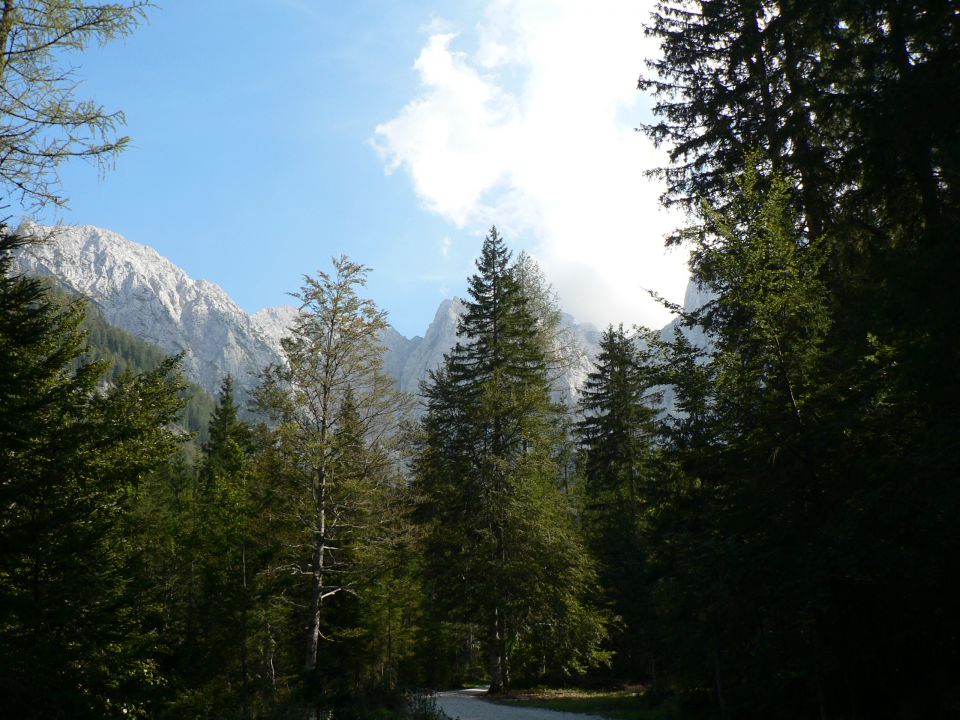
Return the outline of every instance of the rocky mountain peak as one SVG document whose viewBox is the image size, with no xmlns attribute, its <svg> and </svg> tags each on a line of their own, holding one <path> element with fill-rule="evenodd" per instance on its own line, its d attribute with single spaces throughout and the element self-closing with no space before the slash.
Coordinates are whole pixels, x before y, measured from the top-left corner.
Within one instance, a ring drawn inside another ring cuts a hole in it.
<svg viewBox="0 0 960 720">
<path fill-rule="evenodd" d="M 52 227 L 26 223 L 19 230 L 38 238 L 17 256 L 18 269 L 25 274 L 50 277 L 67 290 L 86 297 L 98 306 L 107 321 L 171 354 L 184 353 L 184 371 L 190 379 L 213 393 L 226 373 L 233 373 L 239 390 L 249 391 L 256 384 L 255 373 L 265 365 L 279 360 L 279 338 L 283 332 L 282 325 L 289 316 L 288 311 L 274 310 L 254 321 L 215 283 L 190 278 L 185 272 L 150 247 L 132 242 L 114 232 L 93 226 L 70 226 Z"/>
<path fill-rule="evenodd" d="M 151 248 L 131 241 L 114 232 L 93 226 L 50 227 L 28 223 L 20 228 L 39 239 L 21 251 L 17 259 L 19 272 L 53 278 L 56 283 L 96 304 L 107 321 L 170 354 L 184 353 L 184 371 L 189 379 L 215 394 L 224 375 L 231 373 L 242 396 L 257 384 L 257 373 L 269 364 L 282 362 L 281 339 L 296 320 L 298 309 L 290 306 L 266 308 L 250 316 L 218 285 L 205 279 L 195 279 Z M 400 389 L 417 395 L 421 381 L 442 363 L 444 354 L 455 345 L 459 319 L 466 307 L 460 298 L 442 300 L 424 335 L 407 339 L 390 326 L 381 335 L 385 347 L 384 370 L 395 378 Z M 561 322 L 565 345 L 581 349 L 553 384 L 559 397 L 571 402 L 590 369 L 600 335 L 592 326 L 578 324 L 567 314 Z"/>
</svg>

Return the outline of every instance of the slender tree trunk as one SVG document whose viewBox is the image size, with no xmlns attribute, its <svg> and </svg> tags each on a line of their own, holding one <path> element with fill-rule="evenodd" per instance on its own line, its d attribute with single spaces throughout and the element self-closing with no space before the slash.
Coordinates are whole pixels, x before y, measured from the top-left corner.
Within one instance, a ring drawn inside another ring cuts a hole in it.
<svg viewBox="0 0 960 720">
<path fill-rule="evenodd" d="M 7 54 L 11 33 L 13 29 L 15 12 L 15 0 L 4 0 L 2 11 L 0 11 L 0 80 L 2 80 L 5 74 L 7 61 Z"/>
<path fill-rule="evenodd" d="M 276 672 L 274 660 L 276 642 L 273 639 L 271 625 L 267 616 L 265 622 L 264 646 L 263 650 L 266 663 L 266 669 L 270 684 L 271 692 L 276 693 Z"/>
<path fill-rule="evenodd" d="M 713 648 L 713 655 L 715 682 L 715 687 L 720 714 L 721 719 L 727 717 L 725 700 L 723 690 L 721 671 L 721 664 L 719 650 L 716 643 Z"/>
<path fill-rule="evenodd" d="M 490 692 L 500 692 L 509 686 L 509 671 L 506 654 L 506 638 L 504 617 L 499 608 L 501 589 L 495 579 L 493 587 L 494 604 L 489 632 L 488 645 L 491 687 Z M 496 540 L 496 547 L 495 556 L 502 569 L 506 563 L 506 553 L 502 527 L 494 525 L 494 533 Z"/>
<path fill-rule="evenodd" d="M 817 700 L 818 702 L 820 720 L 828 720 L 828 717 L 823 689 L 821 671 L 818 662 L 815 673 L 816 681 Z"/>
<path fill-rule="evenodd" d="M 497 607 L 494 607 L 488 632 L 488 666 L 490 678 L 490 693 L 500 693 L 504 688 L 503 665 L 501 652 L 502 642 L 500 631 L 501 626 Z"/>
<path fill-rule="evenodd" d="M 510 688 L 510 669 L 509 656 L 507 650 L 507 630 L 505 620 L 501 613 L 498 617 L 499 652 L 500 656 L 501 674 L 503 689 L 506 690 Z"/>
<path fill-rule="evenodd" d="M 318 652 L 320 629 L 320 615 L 324 578 L 323 568 L 324 558 L 324 543 L 321 536 L 315 550 L 313 561 L 313 565 L 311 599 L 307 639 L 307 652 L 305 666 L 306 671 L 310 672 L 315 669 Z"/>
<path fill-rule="evenodd" d="M 388 598 L 387 613 L 387 663 L 386 670 L 389 674 L 388 681 L 388 687 L 394 687 L 393 666 L 393 610 L 392 603 Z"/>
<path fill-rule="evenodd" d="M 186 632 L 185 643 L 192 653 L 194 645 L 195 634 L 194 625 L 194 587 L 195 561 L 191 550 L 191 557 L 187 567 L 189 567 L 187 589 Z"/>
<path fill-rule="evenodd" d="M 788 98 L 796 130 L 790 135 L 793 146 L 793 165 L 799 171 L 802 208 L 809 239 L 814 241 L 823 234 L 827 219 L 822 184 L 816 179 L 824 174 L 823 160 L 811 144 L 811 138 L 816 137 L 809 107 L 804 104 L 807 90 L 792 32 L 787 31 L 784 36 L 784 72 L 787 80 Z"/>
<path fill-rule="evenodd" d="M 775 170 L 780 170 L 782 163 L 782 140 L 780 139 L 776 121 L 776 114 L 768 69 L 768 59 L 764 50 L 762 32 L 755 12 L 748 12 L 743 19 L 742 33 L 750 42 L 750 50 L 746 57 L 750 75 L 756 88 L 759 89 L 763 116 L 762 123 L 769 158 Z"/>
<path fill-rule="evenodd" d="M 241 545 L 242 588 L 243 592 L 240 623 L 241 627 L 241 663 L 242 711 L 243 717 L 249 717 L 249 679 L 247 646 L 248 640 L 248 593 L 246 567 L 245 539 Z"/>
<path fill-rule="evenodd" d="M 312 581 L 311 600 L 307 639 L 307 653 L 305 668 L 307 672 L 312 672 L 316 666 L 320 633 L 320 612 L 325 579 L 324 568 L 326 549 L 326 504 L 327 482 L 325 470 L 321 468 L 318 472 L 318 486 L 319 500 L 316 513 L 316 524 L 314 532 L 315 548 L 312 569 Z"/>
</svg>

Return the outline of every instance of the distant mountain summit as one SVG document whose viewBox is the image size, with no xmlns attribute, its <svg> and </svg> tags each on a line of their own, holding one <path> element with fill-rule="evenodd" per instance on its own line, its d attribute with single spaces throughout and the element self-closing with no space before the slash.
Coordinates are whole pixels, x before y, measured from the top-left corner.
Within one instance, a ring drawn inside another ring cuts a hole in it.
<svg viewBox="0 0 960 720">
<path fill-rule="evenodd" d="M 414 394 L 418 393 L 420 382 L 426 379 L 429 372 L 439 367 L 443 361 L 443 355 L 455 345 L 459 319 L 464 310 L 463 302 L 457 298 L 442 301 L 424 335 L 407 338 L 390 328 L 383 334 L 383 340 L 387 350 L 384 360 L 384 368 L 387 373 L 396 379 L 400 390 Z"/>
<path fill-rule="evenodd" d="M 106 320 L 137 338 L 155 345 L 168 354 L 184 353 L 183 367 L 188 378 L 214 394 L 226 373 L 234 374 L 239 390 L 248 391 L 256 384 L 255 373 L 266 365 L 280 361 L 279 339 L 296 313 L 294 308 L 275 308 L 250 317 L 217 285 L 205 280 L 195 280 L 152 248 L 131 241 L 114 232 L 92 226 L 64 226 L 54 228 L 30 224 L 19 229 L 43 239 L 22 249 L 17 258 L 19 270 L 25 274 L 49 277 L 69 291 L 86 297 L 97 306 Z"/>
<path fill-rule="evenodd" d="M 296 318 L 298 310 L 292 306 L 271 307 L 248 316 L 220 286 L 203 279 L 196 280 L 152 248 L 131 241 L 114 232 L 93 226 L 71 226 L 51 227 L 27 223 L 19 229 L 43 239 L 22 249 L 17 257 L 17 269 L 24 274 L 47 277 L 70 292 L 85 296 L 95 304 L 106 321 L 170 354 L 184 353 L 184 371 L 188 378 L 215 396 L 223 376 L 233 374 L 238 390 L 246 396 L 255 386 L 257 373 L 267 365 L 283 361 L 280 342 Z M 406 338 L 391 327 L 383 333 L 385 371 L 396 379 L 399 389 L 416 394 L 421 381 L 442 363 L 443 355 L 455 345 L 457 325 L 465 306 L 459 298 L 443 300 L 423 336 Z M 591 326 L 576 323 L 566 314 L 561 322 L 568 339 L 582 350 L 577 360 L 554 384 L 559 397 L 572 401 L 591 367 L 590 360 L 595 354 L 600 333 Z"/>
<path fill-rule="evenodd" d="M 424 336 L 407 339 L 391 328 L 382 337 L 387 350 L 385 357 L 385 371 L 396 379 L 400 389 L 411 394 L 418 394 L 421 382 L 427 379 L 429 371 L 437 369 L 442 363 L 444 355 L 456 344 L 459 320 L 466 308 L 460 297 L 442 301 Z M 576 400 L 580 389 L 592 367 L 592 360 L 597 353 L 601 333 L 589 324 L 577 324 L 570 315 L 563 314 L 560 325 L 563 340 L 575 350 L 569 354 L 569 363 L 560 375 L 553 380 L 554 395 L 571 406 Z"/>
</svg>

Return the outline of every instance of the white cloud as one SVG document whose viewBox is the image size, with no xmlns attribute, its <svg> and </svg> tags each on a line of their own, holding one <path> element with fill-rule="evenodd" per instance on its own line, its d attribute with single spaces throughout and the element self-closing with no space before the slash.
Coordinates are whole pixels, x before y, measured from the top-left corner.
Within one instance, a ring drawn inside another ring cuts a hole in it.
<svg viewBox="0 0 960 720">
<path fill-rule="evenodd" d="M 425 207 L 464 229 L 481 232 L 495 223 L 514 244 L 532 251 L 557 290 L 566 309 L 579 318 L 601 324 L 624 321 L 660 325 L 668 315 L 645 294 L 648 288 L 681 302 L 686 281 L 685 253 L 664 251 L 662 237 L 680 221 L 658 208 L 659 185 L 644 177 L 644 170 L 665 164 L 665 156 L 635 130 L 647 100 L 634 88 L 646 55 L 654 48 L 642 32 L 651 4 L 623 1 L 495 1 L 489 4 L 474 37 L 465 38 L 451 32 L 431 33 L 414 65 L 420 80 L 420 92 L 392 119 L 378 126 L 373 141 L 391 173 L 399 168 L 408 173 Z M 470 39 L 477 45 L 471 54 L 457 49 Z"/>
<path fill-rule="evenodd" d="M 452 242 L 449 236 L 444 236 L 441 241 L 441 253 L 443 257 L 448 257 Z"/>
</svg>

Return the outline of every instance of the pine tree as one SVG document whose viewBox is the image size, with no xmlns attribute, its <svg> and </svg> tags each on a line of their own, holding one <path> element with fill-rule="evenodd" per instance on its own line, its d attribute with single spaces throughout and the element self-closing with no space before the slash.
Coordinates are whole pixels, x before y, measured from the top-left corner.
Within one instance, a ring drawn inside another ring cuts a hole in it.
<svg viewBox="0 0 960 720">
<path fill-rule="evenodd" d="M 642 646 L 641 639 L 651 616 L 650 600 L 645 591 L 645 567 L 641 528 L 643 517 L 649 513 L 656 472 L 655 461 L 656 414 L 654 403 L 660 398 L 654 389 L 655 377 L 637 344 L 638 339 L 628 335 L 621 326 L 610 326 L 602 335 L 594 370 L 586 379 L 579 402 L 581 418 L 576 427 L 579 441 L 579 467 L 584 480 L 586 534 L 594 556 L 599 560 L 601 584 L 623 624 L 614 640 L 616 668 L 626 677 L 650 679 L 652 664 L 643 663 L 651 648 Z"/>
<path fill-rule="evenodd" d="M 917 3 L 882 0 L 866 2 L 815 2 L 736 0 L 691 0 L 660 5 L 647 32 L 660 40 L 663 54 L 639 85 L 658 94 L 657 122 L 645 128 L 653 139 L 670 143 L 672 166 L 660 170 L 669 183 L 664 199 L 694 207 L 703 200 L 719 210 L 730 200 L 728 179 L 750 167 L 750 154 L 759 150 L 768 169 L 789 180 L 791 202 L 807 240 L 830 243 L 822 277 L 835 300 L 836 372 L 842 372 L 872 352 L 867 335 L 881 339 L 897 356 L 895 372 L 886 379 L 896 383 L 903 399 L 919 391 L 917 412 L 944 419 L 960 393 L 952 359 L 957 354 L 949 289 L 960 256 L 950 239 L 960 218 L 960 185 L 951 179 L 960 175 L 960 144 L 954 129 L 960 122 L 960 103 L 944 100 L 953 97 L 951 78 L 960 72 L 960 20 L 950 2 Z M 945 421 L 920 433 L 948 437 L 957 427 Z"/>
<path fill-rule="evenodd" d="M 686 682 L 713 685 L 721 714 L 770 714 L 787 704 L 807 712 L 824 711 L 824 654 L 816 639 L 823 636 L 820 601 L 831 582 L 819 566 L 828 543 L 823 536 L 825 478 L 830 471 L 816 445 L 824 428 L 818 422 L 830 408 L 834 378 L 827 377 L 824 346 L 830 329 L 829 302 L 817 273 L 823 261 L 823 247 L 802 242 L 784 181 L 775 177 L 759 183 L 754 169 L 742 176 L 728 212 L 705 211 L 705 229 L 695 245 L 691 263 L 695 280 L 709 289 L 715 299 L 685 319 L 705 330 L 713 345 L 709 354 L 700 353 L 679 333 L 668 354 L 674 364 L 672 384 L 687 415 L 674 420 L 668 451 L 680 471 L 651 529 L 649 545 L 655 549 L 654 574 L 664 578 L 659 587 L 663 626 L 671 628 L 675 667 Z"/>
<path fill-rule="evenodd" d="M 251 675 L 248 648 L 250 637 L 249 618 L 253 601 L 254 578 L 257 571 L 257 548 L 251 539 L 254 508 L 250 485 L 250 456 L 253 450 L 250 426 L 239 419 L 234 399 L 233 379 L 229 374 L 222 382 L 208 432 L 209 439 L 204 445 L 196 482 L 194 520 L 190 542 L 197 569 L 197 594 L 196 620 L 199 637 L 188 678 L 192 687 L 209 686 L 205 699 L 206 708 L 221 707 L 221 713 L 239 707 L 247 714 L 251 695 Z"/>
<path fill-rule="evenodd" d="M 588 375 L 580 399 L 580 410 L 583 416 L 577 427 L 580 439 L 585 475 L 592 497 L 608 496 L 613 505 L 626 508 L 630 517 L 630 524 L 635 526 L 639 519 L 640 487 L 643 462 L 648 455 L 655 432 L 652 384 L 652 378 L 644 372 L 639 348 L 621 325 L 616 329 L 611 326 L 602 334 L 594 371 Z"/>
<path fill-rule="evenodd" d="M 730 490 L 749 487 L 765 494 L 768 510 L 810 544 L 798 556 L 833 567 L 828 588 L 809 580 L 792 597 L 809 602 L 799 626 L 815 636 L 817 659 L 798 673 L 814 673 L 822 713 L 936 715 L 957 702 L 945 678 L 960 661 L 948 638 L 957 635 L 956 614 L 939 612 L 945 597 L 959 598 L 956 563 L 926 558 L 957 558 L 958 533 L 936 508 L 957 505 L 957 454 L 949 451 L 960 428 L 960 382 L 952 287 L 960 259 L 954 237 L 960 217 L 960 145 L 956 131 L 960 117 L 951 79 L 960 73 L 960 18 L 950 2 L 748 2 L 739 0 L 660 3 L 650 30 L 665 51 L 641 86 L 659 93 L 658 120 L 647 131 L 672 145 L 666 200 L 734 210 L 742 190 L 728 178 L 752 170 L 751 149 L 762 150 L 761 195 L 780 192 L 764 185 L 779 174 L 789 185 L 784 201 L 794 212 L 794 256 L 820 259 L 792 274 L 774 270 L 765 278 L 736 265 L 763 259 L 748 252 L 737 260 L 707 251 L 701 269 L 725 279 L 721 302 L 697 321 L 729 342 L 714 362 L 699 365 L 690 352 L 673 354 L 691 370 L 689 381 L 676 377 L 686 404 L 697 413 L 675 423 L 670 440 L 684 444 L 684 467 L 697 466 L 684 535 L 715 532 L 713 551 L 747 546 L 724 541 L 720 520 L 744 511 L 750 495 Z M 815 343 L 796 334 L 813 298 L 828 327 Z M 763 473 L 749 463 L 783 465 L 788 457 L 801 468 L 777 476 L 779 484 L 756 481 Z M 802 385 L 815 377 L 832 401 L 803 404 L 819 394 Z M 771 329 L 796 344 L 770 354 Z M 697 249 L 710 220 L 673 240 L 691 239 Z M 811 507 L 830 517 L 821 528 L 811 527 Z M 739 233 L 749 217 L 738 212 L 728 225 Z M 690 592 L 706 597 L 726 577 Z M 792 329 L 779 322 L 800 302 Z M 755 589 L 766 584 L 753 576 L 735 581 Z M 779 306 L 769 289 L 777 284 L 786 294 Z M 788 476 L 797 484 L 796 496 L 783 489 Z M 731 485 L 736 464 L 746 481 Z M 787 518 L 781 504 L 789 497 L 795 504 Z M 760 377 L 770 383 L 762 394 L 755 391 Z M 824 666 L 844 667 L 844 673 L 827 673 Z M 797 577 L 817 576 L 807 566 Z M 716 567 L 731 567 L 714 555 Z"/>
<path fill-rule="evenodd" d="M 574 529 L 569 499 L 558 491 L 558 450 L 565 441 L 558 422 L 558 409 L 551 401 L 542 327 L 530 312 L 528 296 L 510 262 L 510 252 L 494 227 L 484 242 L 476 273 L 469 281 L 470 300 L 460 323 L 458 342 L 424 388 L 427 404 L 421 449 L 415 465 L 421 501 L 419 512 L 427 533 L 427 590 L 436 613 L 449 620 L 480 623 L 485 635 L 491 691 L 498 692 L 509 685 L 512 671 L 530 674 L 533 663 L 573 673 L 589 664 L 603 631 L 602 622 L 585 597 L 594 582 L 593 568 Z"/>
<path fill-rule="evenodd" d="M 935 218 L 957 201 L 953 185 L 934 182 L 955 167 L 957 105 L 940 100 L 960 62 L 955 51 L 960 25 L 949 3 L 855 2 L 796 2 L 792 0 L 688 0 L 658 5 L 647 33 L 661 41 L 662 56 L 651 63 L 639 86 L 658 95 L 657 121 L 644 128 L 655 141 L 670 142 L 672 167 L 660 170 L 669 183 L 665 200 L 693 205 L 707 197 L 715 208 L 722 207 L 729 176 L 745 169 L 748 152 L 761 151 L 770 168 L 795 184 L 791 192 L 808 236 L 817 237 L 827 230 L 882 229 L 893 213 L 921 211 Z M 914 107 L 917 112 L 903 113 L 902 107 Z"/>
<path fill-rule="evenodd" d="M 135 549 L 130 542 L 129 501 L 141 477 L 161 464 L 178 443 L 170 427 L 182 406 L 175 358 L 164 362 L 154 372 L 121 378 L 116 387 L 102 394 L 96 388 L 105 366 L 80 362 L 84 340 L 79 328 L 85 311 L 80 301 L 62 305 L 52 301 L 39 281 L 11 275 L 12 252 L 26 240 L 3 232 L 0 241 L 0 530 L 0 682 L 4 711 L 18 717 L 119 717 L 140 712 L 150 695 L 156 669 L 150 632 L 144 625 L 142 588 L 132 581 Z"/>
</svg>

